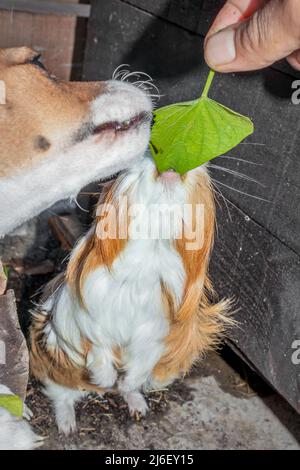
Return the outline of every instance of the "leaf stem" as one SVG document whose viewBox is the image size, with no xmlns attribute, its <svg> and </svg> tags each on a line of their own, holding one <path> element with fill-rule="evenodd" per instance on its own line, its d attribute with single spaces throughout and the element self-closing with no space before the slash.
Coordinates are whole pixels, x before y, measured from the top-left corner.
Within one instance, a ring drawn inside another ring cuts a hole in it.
<svg viewBox="0 0 300 470">
<path fill-rule="evenodd" d="M 211 70 L 210 70 L 205 86 L 202 95 L 202 97 L 207 97 L 215 74 L 215 71 Z"/>
</svg>

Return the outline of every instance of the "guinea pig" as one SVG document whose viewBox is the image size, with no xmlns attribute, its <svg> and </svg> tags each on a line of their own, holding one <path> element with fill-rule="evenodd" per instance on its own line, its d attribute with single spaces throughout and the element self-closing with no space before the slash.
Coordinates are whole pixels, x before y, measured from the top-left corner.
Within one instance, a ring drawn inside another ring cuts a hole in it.
<svg viewBox="0 0 300 470">
<path fill-rule="evenodd" d="M 30 339 L 32 372 L 44 385 L 45 392 L 53 403 L 59 431 L 68 434 L 76 429 L 74 404 L 90 392 L 102 393 L 113 389 L 120 393 L 128 404 L 130 414 L 146 414 L 148 407 L 142 391 L 160 389 L 187 373 L 195 362 L 218 344 L 231 320 L 228 314 L 228 301 L 212 302 L 213 291 L 208 275 L 208 266 L 213 243 L 215 226 L 215 204 L 211 181 L 205 165 L 193 170 L 182 176 L 173 171 L 159 174 L 151 157 L 147 155 L 130 169 L 124 172 L 113 182 L 99 202 L 94 224 L 73 250 L 65 273 L 47 287 L 40 304 L 33 313 Z"/>
</svg>

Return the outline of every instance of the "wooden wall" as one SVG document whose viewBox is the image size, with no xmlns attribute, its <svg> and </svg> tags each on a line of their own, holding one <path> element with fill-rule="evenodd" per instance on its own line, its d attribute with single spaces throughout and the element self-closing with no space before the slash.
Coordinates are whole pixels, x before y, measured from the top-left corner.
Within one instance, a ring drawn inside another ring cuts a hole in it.
<svg viewBox="0 0 300 470">
<path fill-rule="evenodd" d="M 218 232 L 211 267 L 211 274 L 219 296 L 235 297 L 240 327 L 231 333 L 229 341 L 232 347 L 296 408 L 300 411 L 300 366 L 292 362 L 293 342 L 300 339 L 300 111 L 300 107 L 291 103 L 292 83 L 299 75 L 283 62 L 259 72 L 216 76 L 211 92 L 211 97 L 239 112 L 252 117 L 255 125 L 255 134 L 231 153 L 232 160 L 221 157 L 212 162 L 225 170 L 213 169 L 212 176 L 220 182 L 219 189 L 227 200 L 226 205 L 222 197 L 218 195 Z M 108 79 L 117 65 L 130 64 L 132 69 L 145 71 L 154 77 L 163 96 L 160 104 L 192 99 L 201 93 L 208 71 L 203 59 L 203 39 L 213 18 L 223 2 L 218 0 L 156 0 L 152 2 L 144 0 L 93 0 L 89 26 L 84 75 L 88 79 Z M 232 175 L 228 170 L 239 171 L 258 183 Z"/>
<path fill-rule="evenodd" d="M 39 0 L 41 4 L 50 5 L 48 11 L 58 12 L 55 14 L 41 14 L 29 12 L 41 9 L 41 6 L 36 6 L 38 2 L 25 2 L 29 11 L 25 12 L 13 8 L 13 4 L 22 4 L 19 2 L 10 2 L 12 6 L 11 10 L 3 10 L 1 7 L 10 3 L 0 1 L 0 47 L 29 46 L 41 52 L 47 68 L 59 78 L 68 80 L 72 75 L 76 78 L 81 75 L 82 60 L 81 53 L 84 50 L 86 29 L 84 20 L 78 20 L 77 16 L 70 10 L 70 16 L 59 10 L 57 6 L 67 4 L 78 4 L 80 0 L 62 0 L 54 2 L 46 2 Z"/>
</svg>

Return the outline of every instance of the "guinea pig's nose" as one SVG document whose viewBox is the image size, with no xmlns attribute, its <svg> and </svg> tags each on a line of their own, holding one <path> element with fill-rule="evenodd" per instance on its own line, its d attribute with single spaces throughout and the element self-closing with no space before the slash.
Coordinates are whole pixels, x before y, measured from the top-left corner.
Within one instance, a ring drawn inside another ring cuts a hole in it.
<svg viewBox="0 0 300 470">
<path fill-rule="evenodd" d="M 162 179 L 167 182 L 175 182 L 179 180 L 180 179 L 180 175 L 176 172 L 173 170 L 171 169 L 167 171 L 162 173 L 161 176 Z"/>
</svg>

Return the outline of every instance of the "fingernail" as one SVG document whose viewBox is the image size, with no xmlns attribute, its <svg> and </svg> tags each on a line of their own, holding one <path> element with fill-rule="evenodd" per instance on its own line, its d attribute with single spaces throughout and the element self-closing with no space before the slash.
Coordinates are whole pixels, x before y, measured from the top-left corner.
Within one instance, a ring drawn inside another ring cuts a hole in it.
<svg viewBox="0 0 300 470">
<path fill-rule="evenodd" d="M 209 38 L 206 45 L 206 58 L 210 66 L 221 66 L 233 62 L 236 57 L 235 40 L 235 31 L 231 29 L 227 29 L 217 33 Z"/>
</svg>

